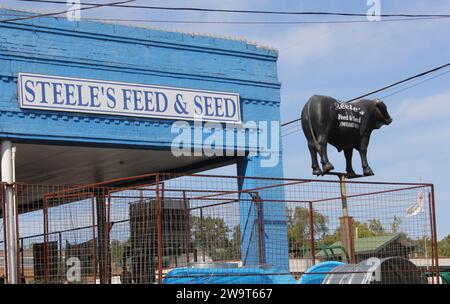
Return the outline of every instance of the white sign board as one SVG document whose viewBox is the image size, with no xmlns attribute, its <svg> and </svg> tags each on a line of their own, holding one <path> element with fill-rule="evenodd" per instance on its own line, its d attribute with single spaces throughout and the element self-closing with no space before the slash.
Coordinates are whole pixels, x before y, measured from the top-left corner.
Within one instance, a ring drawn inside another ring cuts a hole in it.
<svg viewBox="0 0 450 304">
<path fill-rule="evenodd" d="M 229 123 L 240 123 L 241 119 L 239 94 L 168 87 L 140 84 L 136 84 L 52 76 L 22 73 L 18 74 L 18 96 L 20 107 L 28 109 L 75 112 L 154 118 L 180 120 L 199 120 Z"/>
</svg>

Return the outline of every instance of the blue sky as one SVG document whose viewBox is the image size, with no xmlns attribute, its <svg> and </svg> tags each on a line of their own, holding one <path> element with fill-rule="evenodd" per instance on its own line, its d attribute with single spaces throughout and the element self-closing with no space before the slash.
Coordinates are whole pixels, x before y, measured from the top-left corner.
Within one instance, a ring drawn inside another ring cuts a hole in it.
<svg viewBox="0 0 450 304">
<path fill-rule="evenodd" d="M 402 22 L 377 22 L 350 24 L 266 25 L 227 25 L 151 24 L 157 27 L 168 29 L 246 38 L 264 45 L 269 45 L 279 50 L 279 77 L 282 84 L 282 122 L 298 118 L 305 102 L 313 94 L 329 95 L 342 100 L 350 98 L 450 61 L 450 20 L 427 20 Z M 447 219 L 450 212 L 450 186 L 448 182 L 450 171 L 450 72 L 439 77 L 384 99 L 394 120 L 393 124 L 373 133 L 369 151 L 369 161 L 376 176 L 364 180 L 424 182 L 431 182 L 436 184 L 438 227 L 439 237 L 450 234 L 450 223 Z M 138 0 L 136 4 L 247 9 L 367 12 L 366 0 L 327 1 L 307 0 L 301 1 L 235 0 L 213 1 L 154 1 Z M 310 20 L 306 17 L 257 16 L 189 12 L 185 13 L 123 9 L 102 8 L 97 10 L 83 12 L 83 17 L 215 20 Z M 311 177 L 309 153 L 302 133 L 296 132 L 283 138 L 285 176 L 290 177 Z M 399 0 L 395 1 L 381 0 L 381 13 L 450 13 L 450 2 L 442 0 Z M 64 6 L 25 3 L 11 0 L 2 0 L 2 7 L 47 11 L 62 10 Z M 330 158 L 337 168 L 344 169 L 344 157 L 330 147 Z M 360 171 L 359 156 L 354 156 L 354 168 Z M 399 89 L 395 88 L 372 97 L 382 97 Z M 322 20 L 331 20 L 325 16 Z"/>
</svg>

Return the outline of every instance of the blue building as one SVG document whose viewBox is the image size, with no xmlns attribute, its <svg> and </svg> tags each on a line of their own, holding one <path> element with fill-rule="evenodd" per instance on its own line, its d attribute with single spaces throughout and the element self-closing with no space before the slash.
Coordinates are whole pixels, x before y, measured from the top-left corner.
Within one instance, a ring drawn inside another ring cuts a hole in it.
<svg viewBox="0 0 450 304">
<path fill-rule="evenodd" d="M 171 148 L 176 137 L 173 126 L 175 121 L 185 121 L 194 135 L 194 128 L 203 126 L 206 121 L 232 125 L 235 131 L 248 122 L 255 122 L 257 126 L 262 122 L 278 122 L 280 117 L 280 83 L 277 77 L 277 51 L 241 41 L 214 37 L 112 24 L 80 21 L 76 22 L 54 17 L 0 23 L 0 135 L 2 142 L 2 181 L 35 184 L 85 184 L 155 172 L 197 172 L 236 163 L 238 176 L 283 177 L 281 147 L 279 140 L 276 147 L 269 147 L 277 160 L 269 165 L 262 165 L 268 154 L 251 153 L 252 148 L 247 139 L 243 146 L 235 137 L 224 150 L 232 150 L 222 156 L 174 156 Z M 279 204 L 264 218 L 266 233 L 264 243 L 266 263 L 288 268 L 285 209 L 284 204 Z M 258 264 L 258 253 L 253 248 L 251 234 L 245 234 L 246 222 L 253 220 L 255 212 L 249 203 L 242 203 L 241 209 L 242 252 L 244 264 Z M 24 12 L 0 10 L 0 19 L 30 14 Z M 255 181 L 245 180 L 239 187 L 245 189 L 257 186 Z M 193 136 L 188 150 L 203 147 Z M 13 147 L 17 149 L 14 169 L 11 163 Z M 270 134 L 278 138 L 280 129 Z"/>
</svg>

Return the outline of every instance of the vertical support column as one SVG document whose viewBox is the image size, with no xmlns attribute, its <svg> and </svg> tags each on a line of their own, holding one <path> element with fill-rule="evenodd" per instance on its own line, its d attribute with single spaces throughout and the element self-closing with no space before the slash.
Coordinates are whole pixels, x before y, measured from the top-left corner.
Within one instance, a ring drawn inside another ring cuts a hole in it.
<svg viewBox="0 0 450 304">
<path fill-rule="evenodd" d="M 206 242 L 204 236 L 203 218 L 203 207 L 201 207 L 200 210 L 200 247 L 202 251 L 202 262 L 205 262 L 206 256 L 205 258 L 206 246 Z"/>
<path fill-rule="evenodd" d="M 258 177 L 283 178 L 283 172 L 281 158 L 278 164 L 273 167 L 264 167 L 261 163 L 261 156 L 239 158 L 237 162 L 238 188 L 241 192 L 240 197 L 241 256 L 243 265 L 258 265 L 260 260 L 259 250 L 258 229 L 258 206 L 245 190 L 248 189 L 254 189 L 265 185 L 281 183 L 281 180 L 262 180 L 247 178 L 245 177 Z M 263 214 L 261 222 L 264 227 L 264 251 L 265 263 L 269 265 L 277 266 L 285 270 L 289 270 L 286 206 L 284 202 L 284 189 L 281 185 L 280 188 L 258 191 L 260 198 L 263 202 L 260 207 L 260 213 Z"/>
<path fill-rule="evenodd" d="M 14 201 L 13 178 L 12 147 L 11 141 L 7 140 L 2 140 L 1 145 L 1 178 L 3 183 L 5 183 L 5 197 L 6 217 L 4 214 L 4 219 L 7 223 L 7 238 L 5 241 L 7 246 L 8 262 L 7 269 L 8 267 L 8 283 L 14 284 L 18 284 L 17 261 L 17 245 L 18 241 L 16 233 L 17 232 L 16 221 L 17 214 Z"/>
<path fill-rule="evenodd" d="M 22 237 L 20 240 L 20 261 L 21 265 L 20 270 L 20 275 L 21 279 L 19 281 L 25 280 L 24 263 L 24 242 Z M 20 283 L 22 283 L 21 281 Z"/>
<path fill-rule="evenodd" d="M 64 259 L 63 258 L 63 249 L 62 234 L 60 231 L 58 234 L 58 246 L 59 250 L 58 259 L 58 265 L 64 265 L 65 263 Z M 64 277 L 65 279 L 64 272 L 64 268 L 63 266 L 61 271 L 59 266 L 58 269 L 58 283 L 64 282 Z"/>
<path fill-rule="evenodd" d="M 160 179 L 159 175 L 156 175 L 156 207 L 157 213 L 156 211 L 157 217 L 157 255 L 158 277 L 158 284 L 162 284 L 162 269 L 163 265 L 162 262 L 163 254 L 163 250 L 162 245 L 163 247 L 162 232 L 162 208 L 160 196 Z"/>
<path fill-rule="evenodd" d="M 315 240 L 314 221 L 314 212 L 313 203 L 311 202 L 309 202 L 309 216 L 310 236 L 310 249 L 312 261 L 312 264 L 315 265 L 315 259 L 316 261 L 315 254 Z"/>
<path fill-rule="evenodd" d="M 348 260 L 344 252 L 343 257 L 343 261 L 350 263 L 355 263 L 355 252 L 353 232 L 353 218 L 349 216 L 347 201 L 345 175 L 339 175 L 340 181 L 340 185 L 342 208 L 343 215 L 340 219 L 340 224 L 342 228 L 342 244 L 348 256 Z"/>
<path fill-rule="evenodd" d="M 264 219 L 263 208 L 261 200 L 258 193 L 256 193 L 253 197 L 255 203 L 257 207 L 257 211 L 258 233 L 258 240 L 259 260 L 259 264 L 261 265 L 266 264 L 265 253 L 265 238 L 264 223 Z"/>
<path fill-rule="evenodd" d="M 106 200 L 106 193 L 105 189 L 94 189 L 96 204 L 97 231 L 97 245 L 99 272 L 100 284 L 109 284 L 111 281 L 108 262 L 109 246 L 108 237 L 109 233 L 107 225 Z"/>
<path fill-rule="evenodd" d="M 92 247 L 93 260 L 94 282 L 92 283 L 96 284 L 97 273 L 98 258 L 98 254 L 97 252 L 98 250 L 96 241 L 98 241 L 96 235 L 96 227 L 95 220 L 96 222 L 95 215 L 95 203 L 94 201 L 95 197 L 93 194 L 91 197 L 91 203 L 92 231 L 92 236 L 93 238 Z"/>
<path fill-rule="evenodd" d="M 190 221 L 189 217 L 190 217 L 189 207 L 190 205 L 187 199 L 185 190 L 183 190 L 183 198 L 184 218 L 184 236 L 186 259 L 187 266 L 190 262 L 190 244 L 191 242 L 190 237 Z"/>
<path fill-rule="evenodd" d="M 105 203 L 107 204 L 106 211 L 106 233 L 105 237 L 106 259 L 106 274 L 107 284 L 111 284 L 112 269 L 112 265 L 111 263 L 112 259 L 111 256 L 110 243 L 111 231 L 112 227 L 110 213 L 111 215 L 111 193 L 108 191 L 107 199 Z"/>
<path fill-rule="evenodd" d="M 435 285 L 435 264 L 434 266 L 435 258 L 435 251 L 433 239 L 434 239 L 433 221 L 433 217 L 431 192 L 428 192 L 428 202 L 429 212 L 430 228 L 431 240 L 430 238 L 431 244 L 431 271 L 433 274 L 431 280 L 433 285 L 434 283 Z M 426 235 L 424 232 L 424 236 L 425 246 L 424 245 L 425 253 L 425 257 L 427 265 L 427 271 L 430 271 L 430 267 L 428 264 L 428 258 L 426 240 Z"/>
<path fill-rule="evenodd" d="M 432 240 L 435 253 L 434 260 L 435 258 L 435 266 L 436 272 L 435 272 L 437 280 L 437 284 L 440 284 L 439 260 L 438 253 L 437 231 L 436 224 L 436 219 L 435 198 L 435 193 L 434 186 L 432 183 L 431 188 L 432 195 L 431 197 L 431 201 L 433 214 L 429 216 L 432 216 L 432 226 L 431 228 L 433 232 L 432 235 Z"/>
<path fill-rule="evenodd" d="M 43 263 L 44 273 L 44 283 L 47 284 L 49 283 L 49 250 L 48 246 L 49 240 L 49 231 L 48 210 L 49 206 L 48 202 L 49 198 L 46 196 L 44 196 L 43 209 L 43 222 L 44 234 L 43 255 L 44 259 Z"/>
</svg>

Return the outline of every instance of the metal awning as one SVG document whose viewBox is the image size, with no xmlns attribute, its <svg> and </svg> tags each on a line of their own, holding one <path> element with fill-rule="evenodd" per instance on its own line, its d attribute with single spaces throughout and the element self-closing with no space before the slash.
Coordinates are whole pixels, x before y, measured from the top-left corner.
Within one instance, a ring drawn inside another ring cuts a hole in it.
<svg viewBox="0 0 450 304">
<path fill-rule="evenodd" d="M 169 150 L 143 150 L 136 149 L 88 147 L 60 145 L 15 143 L 16 150 L 15 173 L 18 192 L 27 193 L 26 200 L 20 199 L 18 203 L 19 213 L 24 213 L 42 209 L 43 198 L 51 188 L 39 187 L 39 185 L 60 186 L 65 185 L 70 186 L 89 185 L 101 183 L 101 187 L 125 187 L 153 183 L 152 178 L 148 174 L 159 172 L 194 173 L 226 165 L 235 162 L 235 158 L 196 156 L 175 157 Z M 0 218 L 2 214 L 0 209 Z"/>
</svg>

